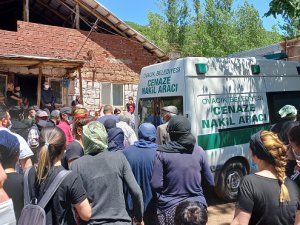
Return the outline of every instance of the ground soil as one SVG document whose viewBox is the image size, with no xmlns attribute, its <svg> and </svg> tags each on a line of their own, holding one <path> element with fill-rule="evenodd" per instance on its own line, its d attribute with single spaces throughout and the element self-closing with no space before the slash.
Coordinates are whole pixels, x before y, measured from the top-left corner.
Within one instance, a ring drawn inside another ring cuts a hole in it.
<svg viewBox="0 0 300 225">
<path fill-rule="evenodd" d="M 206 198 L 209 206 L 208 209 L 208 221 L 207 225 L 229 225 L 232 221 L 234 213 L 235 207 L 235 203 L 233 202 L 229 203 L 218 198 L 215 193 L 207 193 Z"/>
</svg>

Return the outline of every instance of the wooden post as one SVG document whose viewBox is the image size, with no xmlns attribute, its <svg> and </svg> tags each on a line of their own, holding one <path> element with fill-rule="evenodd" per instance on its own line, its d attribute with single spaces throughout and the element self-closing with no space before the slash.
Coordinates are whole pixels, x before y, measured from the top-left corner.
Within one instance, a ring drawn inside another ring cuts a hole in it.
<svg viewBox="0 0 300 225">
<path fill-rule="evenodd" d="M 82 85 L 82 81 L 81 68 L 78 69 L 79 77 L 79 87 L 80 91 L 79 89 L 80 93 L 80 97 L 83 102 L 83 94 Z"/>
<path fill-rule="evenodd" d="M 75 21 L 76 25 L 75 25 L 78 30 L 80 29 L 80 8 L 78 3 L 76 3 L 76 8 Z"/>
<path fill-rule="evenodd" d="M 42 67 L 39 67 L 38 83 L 37 92 L 37 104 L 38 108 L 40 108 L 41 96 L 41 88 L 42 72 Z"/>
<path fill-rule="evenodd" d="M 23 21 L 28 22 L 29 22 L 29 0 L 23 0 Z"/>
</svg>

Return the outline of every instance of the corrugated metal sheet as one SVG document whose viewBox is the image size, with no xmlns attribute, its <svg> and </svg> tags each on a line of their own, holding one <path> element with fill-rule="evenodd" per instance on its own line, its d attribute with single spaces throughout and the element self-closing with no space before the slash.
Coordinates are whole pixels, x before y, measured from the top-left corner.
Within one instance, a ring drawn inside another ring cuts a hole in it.
<svg viewBox="0 0 300 225">
<path fill-rule="evenodd" d="M 283 50 L 284 50 L 279 43 L 278 44 L 274 44 L 267 46 L 251 50 L 240 52 L 229 55 L 229 57 L 257 57 L 271 54 L 278 53 L 279 53 Z"/>
</svg>

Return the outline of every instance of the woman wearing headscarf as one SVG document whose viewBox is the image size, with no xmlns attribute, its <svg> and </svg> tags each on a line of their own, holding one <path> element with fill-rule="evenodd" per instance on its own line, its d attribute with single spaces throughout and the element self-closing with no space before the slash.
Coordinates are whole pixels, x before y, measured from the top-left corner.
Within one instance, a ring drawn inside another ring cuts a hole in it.
<svg viewBox="0 0 300 225">
<path fill-rule="evenodd" d="M 83 143 L 85 155 L 74 162 L 70 168 L 81 176 L 92 206 L 92 219 L 86 224 L 127 225 L 131 225 L 131 218 L 126 210 L 124 191 L 125 186 L 130 192 L 133 199 L 134 217 L 137 225 L 142 224 L 143 212 L 143 198 L 142 193 L 135 179 L 129 164 L 122 152 L 109 152 L 107 149 L 108 146 L 107 133 L 103 124 L 93 121 L 83 127 Z"/>
<path fill-rule="evenodd" d="M 191 133 L 191 125 L 189 120 L 182 116 L 173 116 L 168 125 L 168 133 L 169 131 L 171 141 L 164 145 L 159 146 L 156 155 L 151 182 L 152 186 L 157 193 L 158 197 L 157 212 L 159 225 L 174 225 L 174 220 L 175 212 L 177 205 L 184 201 L 191 201 L 198 202 L 206 208 L 207 204 L 203 192 L 201 185 L 201 182 L 203 178 L 207 181 L 209 185 L 213 186 L 214 182 L 212 174 L 206 159 L 205 153 L 201 147 L 195 145 L 196 139 Z"/>
<path fill-rule="evenodd" d="M 270 131 L 260 131 L 252 136 L 250 140 L 250 154 L 254 163 L 258 166 L 258 171 L 257 173 L 245 176 L 239 187 L 235 213 L 232 225 L 244 225 L 248 224 L 263 225 L 283 225 L 300 224 L 300 194 L 297 186 L 298 185 L 285 176 L 286 156 L 286 147 L 283 142 L 281 142 L 276 134 Z"/>
<path fill-rule="evenodd" d="M 108 151 L 114 151 L 123 150 L 124 148 L 124 134 L 123 130 L 117 127 L 116 126 L 116 121 L 112 119 L 106 119 L 103 124 L 105 128 L 108 135 Z"/>
</svg>

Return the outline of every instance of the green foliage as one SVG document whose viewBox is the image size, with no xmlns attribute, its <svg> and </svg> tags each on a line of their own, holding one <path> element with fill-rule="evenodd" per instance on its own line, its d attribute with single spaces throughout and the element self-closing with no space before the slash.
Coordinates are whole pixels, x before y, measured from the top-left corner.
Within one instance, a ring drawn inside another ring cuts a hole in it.
<svg viewBox="0 0 300 225">
<path fill-rule="evenodd" d="M 246 1 L 243 5 L 234 10 L 232 8 L 233 0 L 202 0 L 205 2 L 202 5 L 200 0 L 193 0 L 192 6 L 188 6 L 187 0 L 161 0 L 162 9 L 163 15 L 155 14 L 150 12 L 148 16 L 149 25 L 145 26 L 129 23 L 132 27 L 140 32 L 162 49 L 167 52 L 178 52 L 183 56 L 225 57 L 235 52 L 243 51 L 261 47 L 279 42 L 283 40 L 282 36 L 279 34 L 277 25 L 273 27 L 272 31 L 266 31 L 258 12 L 255 8 Z M 189 13 L 191 9 L 194 13 Z"/>
<path fill-rule="evenodd" d="M 286 35 L 288 38 L 292 38 L 299 37 L 300 35 L 300 1 L 298 0 L 272 0 L 269 5 L 270 7 L 269 11 L 264 15 L 267 16 L 273 16 L 276 18 L 277 15 L 282 15 L 283 18 L 285 22 L 286 23 L 280 27 L 285 31 Z"/>
</svg>

